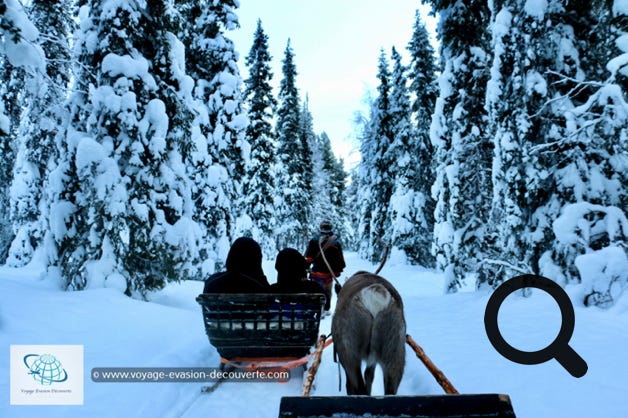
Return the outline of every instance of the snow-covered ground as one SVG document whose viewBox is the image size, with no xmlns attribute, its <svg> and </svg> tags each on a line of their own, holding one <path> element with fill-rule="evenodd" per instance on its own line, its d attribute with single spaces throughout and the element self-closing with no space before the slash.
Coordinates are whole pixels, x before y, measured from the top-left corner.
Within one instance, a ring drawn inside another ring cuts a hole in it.
<svg viewBox="0 0 628 418">
<path fill-rule="evenodd" d="M 281 396 L 300 396 L 302 382 L 298 375 L 286 383 L 251 383 L 225 382 L 212 394 L 200 394 L 201 383 L 94 383 L 89 376 L 92 367 L 216 367 L 220 361 L 217 353 L 209 344 L 203 328 L 200 309 L 194 299 L 203 287 L 199 281 L 174 284 L 154 295 L 150 303 L 131 299 L 112 289 L 95 289 L 78 292 L 61 292 L 42 277 L 38 269 L 33 266 L 19 270 L 0 268 L 0 338 L 4 355 L 0 356 L 0 417 L 277 417 Z M 484 331 L 483 318 L 489 292 L 464 292 L 442 296 L 443 278 L 440 274 L 407 265 L 393 258 L 381 273 L 398 288 L 404 299 L 408 331 L 461 393 L 504 393 L 510 395 L 517 416 L 525 418 L 558 417 L 628 417 L 628 361 L 626 357 L 628 342 L 628 297 L 623 297 L 616 306 L 607 311 L 575 305 L 576 327 L 570 345 L 588 362 L 589 372 L 581 379 L 572 378 L 555 360 L 532 366 L 516 364 L 504 358 L 492 348 Z M 84 346 L 84 406 L 11 406 L 9 398 L 9 346 L 13 344 L 78 344 Z M 550 297 L 539 291 L 526 298 L 515 295 L 508 297 L 500 314 L 500 326 L 508 341 L 524 350 L 536 350 L 551 342 L 560 326 L 559 311 Z M 439 394 L 443 391 L 408 347 L 406 370 L 399 391 L 400 395 Z M 338 396 L 338 369 L 332 358 L 332 349 L 326 349 L 312 395 Z M 354 254 L 347 254 L 348 273 L 361 269 L 374 270 L 373 266 L 361 260 Z M 265 271 L 272 282 L 276 274 L 271 261 L 265 263 Z M 384 393 L 379 372 L 374 385 L 374 394 Z M 332 320 L 328 317 L 322 321 L 321 333 L 329 333 Z M 572 287 L 567 290 L 575 301 L 582 288 Z"/>
</svg>

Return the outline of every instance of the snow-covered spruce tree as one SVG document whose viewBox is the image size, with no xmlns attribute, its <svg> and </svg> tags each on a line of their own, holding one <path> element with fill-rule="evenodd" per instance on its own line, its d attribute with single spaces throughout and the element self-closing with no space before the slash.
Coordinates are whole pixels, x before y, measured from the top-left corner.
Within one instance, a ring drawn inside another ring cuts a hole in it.
<svg viewBox="0 0 628 418">
<path fill-rule="evenodd" d="M 556 148 L 566 133 L 565 114 L 570 112 L 582 91 L 580 87 L 575 88 L 573 81 L 584 76 L 575 46 L 574 28 L 565 22 L 573 21 L 573 16 L 567 13 L 562 2 L 552 1 L 538 7 L 530 7 L 529 2 L 494 2 L 494 42 L 496 50 L 487 104 L 491 112 L 490 126 L 495 135 L 494 200 L 492 225 L 496 242 L 490 270 L 497 283 L 511 276 L 523 272 L 542 273 L 562 283 L 565 277 L 548 263 L 551 249 L 555 246 L 552 225 L 565 201 L 571 201 L 573 193 L 558 185 L 570 175 L 560 169 L 578 152 L 578 147 Z"/>
<path fill-rule="evenodd" d="M 214 25 L 218 25 L 219 31 L 210 44 L 210 61 L 204 64 L 212 67 L 213 78 L 209 82 L 207 89 L 209 93 L 209 118 L 212 129 L 212 139 L 219 152 L 219 162 L 225 165 L 230 179 L 234 182 L 235 198 L 233 202 L 232 213 L 237 217 L 241 216 L 242 210 L 242 182 L 245 175 L 245 169 L 250 157 L 250 144 L 246 141 L 245 132 L 247 121 L 243 108 L 242 83 L 237 64 L 238 54 L 235 50 L 233 42 L 226 36 L 226 32 L 235 29 L 239 26 L 238 20 L 235 10 L 240 3 L 236 0 L 212 0 L 209 6 L 209 10 L 214 16 Z"/>
<path fill-rule="evenodd" d="M 277 157 L 277 184 L 278 192 L 276 204 L 278 247 L 293 246 L 300 247 L 304 246 L 303 238 L 309 229 L 307 214 L 307 208 L 310 202 L 305 200 L 303 192 L 305 182 L 310 180 L 303 177 L 303 169 L 300 165 L 304 151 L 302 145 L 300 133 L 300 102 L 296 79 L 297 74 L 293 51 L 288 40 L 283 61 L 282 70 L 283 77 L 280 83 L 280 89 L 278 97 L 279 105 L 277 112 L 276 134 L 278 142 Z"/>
<path fill-rule="evenodd" d="M 386 158 L 391 163 L 392 183 L 393 187 L 387 215 L 389 219 L 391 230 L 389 235 L 390 243 L 393 247 L 401 250 L 414 262 L 419 248 L 412 249 L 414 234 L 413 234 L 415 214 L 417 209 L 414 200 L 414 170 L 413 151 L 415 133 L 411 121 L 411 113 L 409 93 L 407 86 L 406 69 L 402 62 L 402 58 L 394 46 L 391 52 L 391 57 L 393 69 L 390 77 L 389 112 L 390 123 L 394 137 L 389 147 L 385 152 Z"/>
<path fill-rule="evenodd" d="M 231 40 L 225 38 L 224 33 L 237 27 L 237 17 L 234 11 L 238 4 L 235 0 L 213 1 L 202 1 L 183 0 L 177 2 L 183 21 L 179 34 L 182 41 L 186 46 L 186 71 L 195 82 L 194 95 L 198 102 L 191 135 L 194 146 L 191 159 L 190 176 L 194 183 L 192 195 L 196 210 L 194 219 L 203 229 L 201 256 L 205 261 L 202 274 L 206 275 L 222 268 L 227 255 L 238 213 L 238 198 L 243 195 L 239 192 L 245 161 L 242 154 L 247 154 L 243 136 L 245 119 L 241 111 L 240 80 L 236 65 L 237 56 Z"/>
<path fill-rule="evenodd" d="M 628 52 L 628 47 L 626 38 L 628 35 L 628 5 L 625 0 L 614 0 L 610 9 L 611 13 L 602 15 L 610 18 L 610 36 L 611 41 L 609 46 L 611 59 L 608 64 L 615 83 L 620 86 L 624 93 L 628 92 L 628 70 L 626 62 L 626 55 Z M 608 11 L 611 2 L 599 2 L 606 7 Z"/>
<path fill-rule="evenodd" d="M 489 14 L 486 2 L 481 0 L 469 0 L 454 2 L 447 0 L 430 0 L 433 10 L 441 16 L 437 31 L 440 41 L 441 73 L 439 80 L 440 89 L 430 130 L 431 141 L 434 148 L 435 168 L 435 181 L 432 190 L 435 201 L 434 253 L 438 267 L 446 273 L 446 291 L 455 293 L 467 273 L 476 271 L 480 260 L 484 259 L 485 239 L 485 227 L 488 221 L 492 191 L 491 184 L 491 173 L 492 145 L 485 130 L 486 120 L 484 101 L 488 76 L 487 65 L 488 59 L 487 27 Z M 487 280 L 479 271 L 478 282 Z"/>
<path fill-rule="evenodd" d="M 393 46 L 391 58 L 393 62 L 393 70 L 391 79 L 392 85 L 390 97 L 390 116 L 394 139 L 388 151 L 390 160 L 395 166 L 394 170 L 393 191 L 387 213 L 391 223 L 391 245 L 401 250 L 411 263 L 430 266 L 432 262 L 431 250 L 433 223 L 429 223 L 424 217 L 425 197 L 418 189 L 419 183 L 430 180 L 418 176 L 418 167 L 422 164 L 429 164 L 429 160 L 425 161 L 418 161 L 418 152 L 419 146 L 412 120 L 410 100 L 405 73 L 406 68 L 402 63 L 402 57 Z"/>
<path fill-rule="evenodd" d="M 17 140 L 23 103 L 25 80 L 28 74 L 35 76 L 43 74 L 45 63 L 44 53 L 37 43 L 39 33 L 28 17 L 22 5 L 16 0 L 2 0 L 0 6 L 0 136 L 0 263 L 4 263 L 8 255 L 9 247 L 14 238 L 13 230 L 10 217 L 10 188 L 16 155 Z"/>
<path fill-rule="evenodd" d="M 4 264 L 8 256 L 10 246 L 15 237 L 11 220 L 11 206 L 10 191 L 13 178 L 13 170 L 16 158 L 17 136 L 22 109 L 20 97 L 23 92 L 26 73 L 23 68 L 13 66 L 6 56 L 1 56 L 0 62 L 0 154 L 0 264 Z"/>
<path fill-rule="evenodd" d="M 310 232 L 318 232 L 318 222 L 324 219 L 329 219 L 334 226 L 334 232 L 342 238 L 343 246 L 348 232 L 344 208 L 344 195 L 346 175 L 342 166 L 342 161 L 337 160 L 333 153 L 330 140 L 325 131 L 316 137 L 312 147 L 313 174 L 312 178 L 313 196 L 312 223 L 310 226 Z"/>
<path fill-rule="evenodd" d="M 575 46 L 578 52 L 578 63 L 586 75 L 586 80 L 599 81 L 606 81 L 609 75 L 608 62 L 622 54 L 622 43 L 619 39 L 627 29 L 625 10 L 625 1 L 619 0 L 594 0 L 590 1 L 578 0 L 571 0 L 563 5 L 563 21 L 573 29 L 572 35 L 575 40 Z M 626 75 L 620 70 L 616 75 L 615 79 L 624 91 L 628 90 Z M 577 95 L 578 99 L 586 101 L 585 96 L 590 95 L 592 91 L 596 90 L 595 85 L 579 86 L 586 90 L 586 94 Z"/>
<path fill-rule="evenodd" d="M 138 171 L 129 188 L 132 205 L 139 208 L 144 216 L 144 205 L 148 212 L 148 220 L 136 215 L 128 221 L 131 233 L 129 254 L 125 254 L 124 266 L 134 274 L 135 286 L 143 294 L 146 290 L 164 285 L 162 280 L 202 279 L 201 265 L 204 260 L 199 251 L 203 243 L 202 230 L 194 220 L 194 203 L 192 199 L 192 181 L 189 176 L 188 166 L 194 146 L 190 136 L 193 114 L 192 91 L 194 82 L 185 72 L 185 58 L 184 47 L 176 35 L 182 22 L 179 15 L 168 0 L 148 0 L 141 24 L 145 41 L 140 47 L 140 52 L 150 63 L 150 71 L 157 85 L 157 97 L 149 102 L 144 116 L 139 125 L 141 137 L 145 137 L 149 147 L 143 151 L 144 164 Z"/>
<path fill-rule="evenodd" d="M 531 272 L 525 256 L 526 250 L 525 235 L 530 215 L 529 208 L 526 204 L 526 183 L 532 175 L 527 156 L 533 140 L 530 136 L 543 134 L 533 114 L 538 107 L 535 103 L 544 98 L 547 91 L 546 83 L 535 67 L 543 58 L 536 43 L 542 25 L 544 13 L 537 10 L 540 15 L 533 16 L 526 13 L 523 8 L 525 1 L 518 0 L 494 1 L 493 20 L 493 43 L 494 55 L 487 95 L 487 106 L 489 113 L 489 130 L 494 142 L 494 154 L 492 171 L 493 181 L 493 199 L 490 222 L 493 247 L 484 267 L 488 274 L 486 283 L 494 287 L 517 274 Z"/>
<path fill-rule="evenodd" d="M 340 158 L 336 158 L 334 154 L 333 163 L 331 170 L 330 181 L 330 188 L 331 202 L 338 214 L 338 221 L 336 228 L 342 236 L 348 237 L 352 230 L 352 228 L 348 218 L 348 213 L 346 201 L 346 194 L 348 173 L 345 170 L 345 166 L 344 159 Z M 326 142 L 329 141 L 325 132 L 321 133 L 321 140 Z"/>
<path fill-rule="evenodd" d="M 360 215 L 363 202 L 358 193 L 359 189 L 359 171 L 361 164 L 352 169 L 348 174 L 350 179 L 344 194 L 345 198 L 345 212 L 347 231 L 342 237 L 344 247 L 352 251 L 358 251 L 359 249 L 358 233 L 361 220 Z"/>
<path fill-rule="evenodd" d="M 367 258 L 372 256 L 373 252 L 373 248 L 370 239 L 371 223 L 374 201 L 374 195 L 371 187 L 372 183 L 371 172 L 373 169 L 374 161 L 373 157 L 375 150 L 375 138 L 371 131 L 371 121 L 374 117 L 375 111 L 374 100 L 367 98 L 368 101 L 369 113 L 368 117 L 360 113 L 357 114 L 354 123 L 356 128 L 357 136 L 360 141 L 360 149 L 361 159 L 352 179 L 352 183 L 356 183 L 353 188 L 352 200 L 356 205 L 358 215 L 354 225 L 355 231 L 355 246 L 361 257 Z"/>
<path fill-rule="evenodd" d="M 324 145 L 321 140 L 321 136 L 316 136 L 311 148 L 312 153 L 311 158 L 313 170 L 312 183 L 312 193 L 314 197 L 311 208 L 312 210 L 311 215 L 312 223 L 309 228 L 311 232 L 317 232 L 317 224 L 321 219 L 328 218 L 331 220 L 334 216 L 331 203 L 331 199 L 328 193 L 328 174 L 324 168 L 325 163 L 323 155 L 324 151 L 323 149 Z"/>
<path fill-rule="evenodd" d="M 273 76 L 270 64 L 272 58 L 268 50 L 268 37 L 263 30 L 261 20 L 258 20 L 257 27 L 251 48 L 245 62 L 249 71 L 249 77 L 245 82 L 245 104 L 248 111 L 249 124 L 246 130 L 246 138 L 251 146 L 250 158 L 243 186 L 243 211 L 251 218 L 252 228 L 251 234 L 261 245 L 265 253 L 272 254 L 276 253 L 275 231 L 276 227 L 274 213 L 274 197 L 276 193 L 274 168 L 276 151 L 276 143 L 272 125 L 274 113 L 278 102 L 273 95 L 271 81 Z"/>
<path fill-rule="evenodd" d="M 318 137 L 314 132 L 313 119 L 311 112 L 309 110 L 309 97 L 306 95 L 300 114 L 299 125 L 299 133 L 301 154 L 297 156 L 301 170 L 300 176 L 302 180 L 302 184 L 300 194 L 300 199 L 304 201 L 302 207 L 303 213 L 303 218 L 307 224 L 304 228 L 303 234 L 306 234 L 313 229 L 313 224 L 316 220 L 312 216 L 314 201 L 317 197 L 314 193 L 313 186 L 312 187 L 314 177 L 313 152 L 315 148 Z M 307 242 L 301 241 L 299 247 L 307 247 Z"/>
<path fill-rule="evenodd" d="M 391 115 L 391 95 L 392 83 L 388 60 L 382 49 L 378 62 L 378 72 L 377 77 L 379 81 L 378 94 L 373 103 L 373 109 L 367 134 L 373 137 L 368 139 L 372 149 L 367 155 L 371 158 L 370 171 L 367 176 L 370 180 L 370 187 L 372 191 L 372 205 L 370 219 L 369 234 L 363 238 L 367 239 L 372 250 L 367 256 L 372 261 L 379 259 L 384 248 L 382 242 L 389 243 L 392 235 L 392 225 L 387 212 L 392 195 L 395 176 L 396 161 L 390 152 L 390 148 L 395 138 L 395 133 Z"/>
<path fill-rule="evenodd" d="M 30 17 L 42 36 L 41 45 L 46 54 L 46 74 L 33 74 L 28 77 L 29 92 L 22 103 L 27 103 L 26 111 L 19 135 L 16 163 L 13 169 L 13 179 L 11 187 L 11 221 L 15 235 L 6 264 L 13 266 L 22 266 L 30 261 L 35 250 L 41 246 L 45 233 L 48 229 L 47 180 L 50 172 L 57 165 L 58 153 L 57 141 L 64 134 L 67 121 L 67 113 L 64 105 L 69 79 L 69 36 L 73 29 L 71 1 L 66 0 L 48 1 L 36 0 L 31 3 Z"/>
<path fill-rule="evenodd" d="M 435 52 L 429 40 L 429 35 L 421 18 L 421 13 L 417 10 L 415 14 L 415 20 L 413 28 L 413 34 L 407 48 L 410 54 L 410 65 L 408 69 L 408 78 L 410 82 L 410 90 L 414 96 L 412 104 L 412 111 L 415 115 L 417 130 L 417 135 L 424 135 L 427 139 L 426 147 L 429 152 L 431 149 L 431 143 L 429 143 L 429 127 L 436 99 L 438 95 L 438 88 L 436 76 L 436 71 Z"/>
<path fill-rule="evenodd" d="M 347 174 L 344 168 L 344 160 L 335 157 L 331 147 L 331 142 L 326 132 L 322 132 L 319 138 L 319 147 L 322 151 L 323 162 L 323 169 L 328 173 L 327 182 L 327 192 L 329 195 L 334 214 L 333 220 L 335 229 L 341 237 L 348 237 L 350 228 L 347 217 L 346 194 L 346 186 Z"/>
<path fill-rule="evenodd" d="M 65 183 L 56 190 L 60 197 L 53 200 L 51 212 L 58 215 L 51 219 L 59 246 L 58 265 L 69 289 L 79 290 L 89 286 L 115 286 L 130 294 L 133 287 L 132 278 L 123 265 L 123 256 L 130 250 L 130 233 L 126 215 L 129 196 L 126 188 L 142 163 L 140 153 L 143 145 L 139 139 L 139 124 L 150 96 L 156 89 L 155 79 L 148 73 L 148 63 L 134 45 L 141 30 L 139 10 L 132 7 L 108 9 L 109 1 L 92 0 L 80 10 L 80 27 L 75 40 L 75 59 L 77 63 L 76 82 L 70 101 L 72 121 L 64 146 L 64 154 L 68 161 L 62 161 L 60 167 L 65 166 L 66 173 L 57 174 Z M 100 39 L 96 45 L 89 39 Z"/>
<path fill-rule="evenodd" d="M 591 11 L 568 8 L 571 14 L 579 17 L 568 22 L 578 27 L 573 30 L 576 48 L 572 54 L 579 73 L 572 75 L 563 68 L 561 81 L 571 87 L 570 105 L 565 112 L 565 131 L 562 138 L 539 146 L 541 152 L 562 155 L 554 174 L 555 183 L 546 210 L 559 208 L 560 214 L 551 225 L 555 239 L 539 261 L 541 272 L 560 282 L 582 281 L 585 285 L 585 303 L 589 305 L 608 306 L 614 303 L 619 295 L 628 288 L 626 251 L 628 236 L 628 225 L 625 209 L 628 203 L 628 194 L 624 185 L 628 182 L 628 161 L 626 154 L 628 139 L 628 107 L 626 85 L 628 48 L 622 40 L 628 31 L 628 10 L 624 4 L 600 1 L 591 3 Z M 597 28 L 597 33 L 592 33 L 591 24 Z"/>
<path fill-rule="evenodd" d="M 418 263 L 427 266 L 433 266 L 435 261 L 432 252 L 435 204 L 431 190 L 435 180 L 433 158 L 433 149 L 430 139 L 430 126 L 438 91 L 434 50 L 429 40 L 429 36 L 418 10 L 416 10 L 413 35 L 407 47 L 410 54 L 410 65 L 408 71 L 408 78 L 410 82 L 410 92 L 414 97 L 412 104 L 412 110 L 415 123 L 415 141 L 414 151 L 415 171 L 414 188 L 417 194 L 417 198 L 423 202 L 418 209 L 417 217 L 423 226 L 424 231 L 417 231 L 418 238 L 421 242 L 421 260 L 417 260 Z"/>
<path fill-rule="evenodd" d="M 190 199 L 186 195 L 185 170 L 182 166 L 181 121 L 173 120 L 174 129 L 169 129 L 170 122 L 166 108 L 166 102 L 174 106 L 179 118 L 185 116 L 174 97 L 186 90 L 184 77 L 177 78 L 183 69 L 172 34 L 166 31 L 171 16 L 163 1 L 148 2 L 140 11 L 140 6 L 93 0 L 81 13 L 81 27 L 76 40 L 76 53 L 83 73 L 77 75 L 78 86 L 71 102 L 74 115 L 73 128 L 68 134 L 66 147 L 74 157 L 67 183 L 72 194 L 62 191 L 62 198 L 56 205 L 65 209 L 64 218 L 65 230 L 61 230 L 60 266 L 69 288 L 80 289 L 88 286 L 114 286 L 129 295 L 146 296 L 147 291 L 162 287 L 166 281 L 186 278 L 190 271 L 181 260 L 189 256 L 181 238 L 185 236 L 187 245 L 195 239 L 194 231 L 183 218 L 189 213 Z M 89 39 L 99 39 L 101 43 L 93 44 Z"/>
<path fill-rule="evenodd" d="M 520 267 L 538 274 L 543 274 L 562 283 L 562 274 L 542 266 L 547 264 L 548 251 L 553 247 L 555 239 L 552 224 L 559 215 L 563 199 L 571 200 L 571 191 L 561 197 L 556 184 L 562 175 L 557 169 L 563 162 L 564 152 L 550 149 L 552 144 L 559 143 L 565 134 L 565 112 L 574 106 L 573 101 L 581 89 L 574 87 L 573 81 L 583 76 L 572 25 L 573 16 L 564 9 L 563 2 L 551 1 L 542 8 L 529 9 L 525 7 L 517 12 L 523 17 L 517 19 L 517 28 L 523 35 L 521 39 L 529 50 L 533 61 L 525 57 L 525 84 L 530 87 L 526 90 L 526 108 L 528 123 L 524 126 L 528 136 L 524 137 L 526 150 L 523 156 L 525 165 L 525 190 L 523 206 L 527 231 L 523 234 L 525 251 Z"/>
</svg>

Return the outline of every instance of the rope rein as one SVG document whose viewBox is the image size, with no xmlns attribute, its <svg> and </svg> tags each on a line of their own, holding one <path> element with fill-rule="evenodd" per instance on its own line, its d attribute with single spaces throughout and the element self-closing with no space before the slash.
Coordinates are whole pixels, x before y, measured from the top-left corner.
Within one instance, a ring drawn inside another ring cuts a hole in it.
<svg viewBox="0 0 628 418">
<path fill-rule="evenodd" d="M 322 242 L 325 238 L 326 237 L 321 237 L 318 242 L 319 250 L 324 262 L 327 267 L 329 272 L 336 283 L 335 290 L 337 294 L 339 293 L 339 289 L 340 288 L 337 288 L 342 286 L 338 279 L 335 275 L 326 257 L 322 246 Z"/>
</svg>

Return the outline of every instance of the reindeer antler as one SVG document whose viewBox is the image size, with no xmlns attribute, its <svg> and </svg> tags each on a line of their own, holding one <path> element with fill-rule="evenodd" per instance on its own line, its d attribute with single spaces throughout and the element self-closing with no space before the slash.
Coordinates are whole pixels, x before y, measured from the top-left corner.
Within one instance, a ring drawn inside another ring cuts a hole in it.
<svg viewBox="0 0 628 418">
<path fill-rule="evenodd" d="M 380 242 L 384 247 L 384 251 L 382 259 L 379 266 L 378 267 L 374 274 L 379 274 L 386 262 L 389 253 L 390 247 L 390 245 L 380 238 Z"/>
</svg>

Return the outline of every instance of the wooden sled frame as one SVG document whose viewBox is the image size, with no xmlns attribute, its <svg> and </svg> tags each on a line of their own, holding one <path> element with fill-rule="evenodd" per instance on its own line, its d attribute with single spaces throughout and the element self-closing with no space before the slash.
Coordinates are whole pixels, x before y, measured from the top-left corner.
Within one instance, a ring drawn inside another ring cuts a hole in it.
<svg viewBox="0 0 628 418">
<path fill-rule="evenodd" d="M 201 294 L 196 299 L 202 308 L 204 325 L 211 345 L 215 347 L 223 359 L 233 362 L 255 362 L 284 360 L 288 361 L 306 357 L 317 341 L 320 322 L 325 301 L 325 296 L 318 294 L 297 293 L 291 294 L 233 294 Z"/>
</svg>

